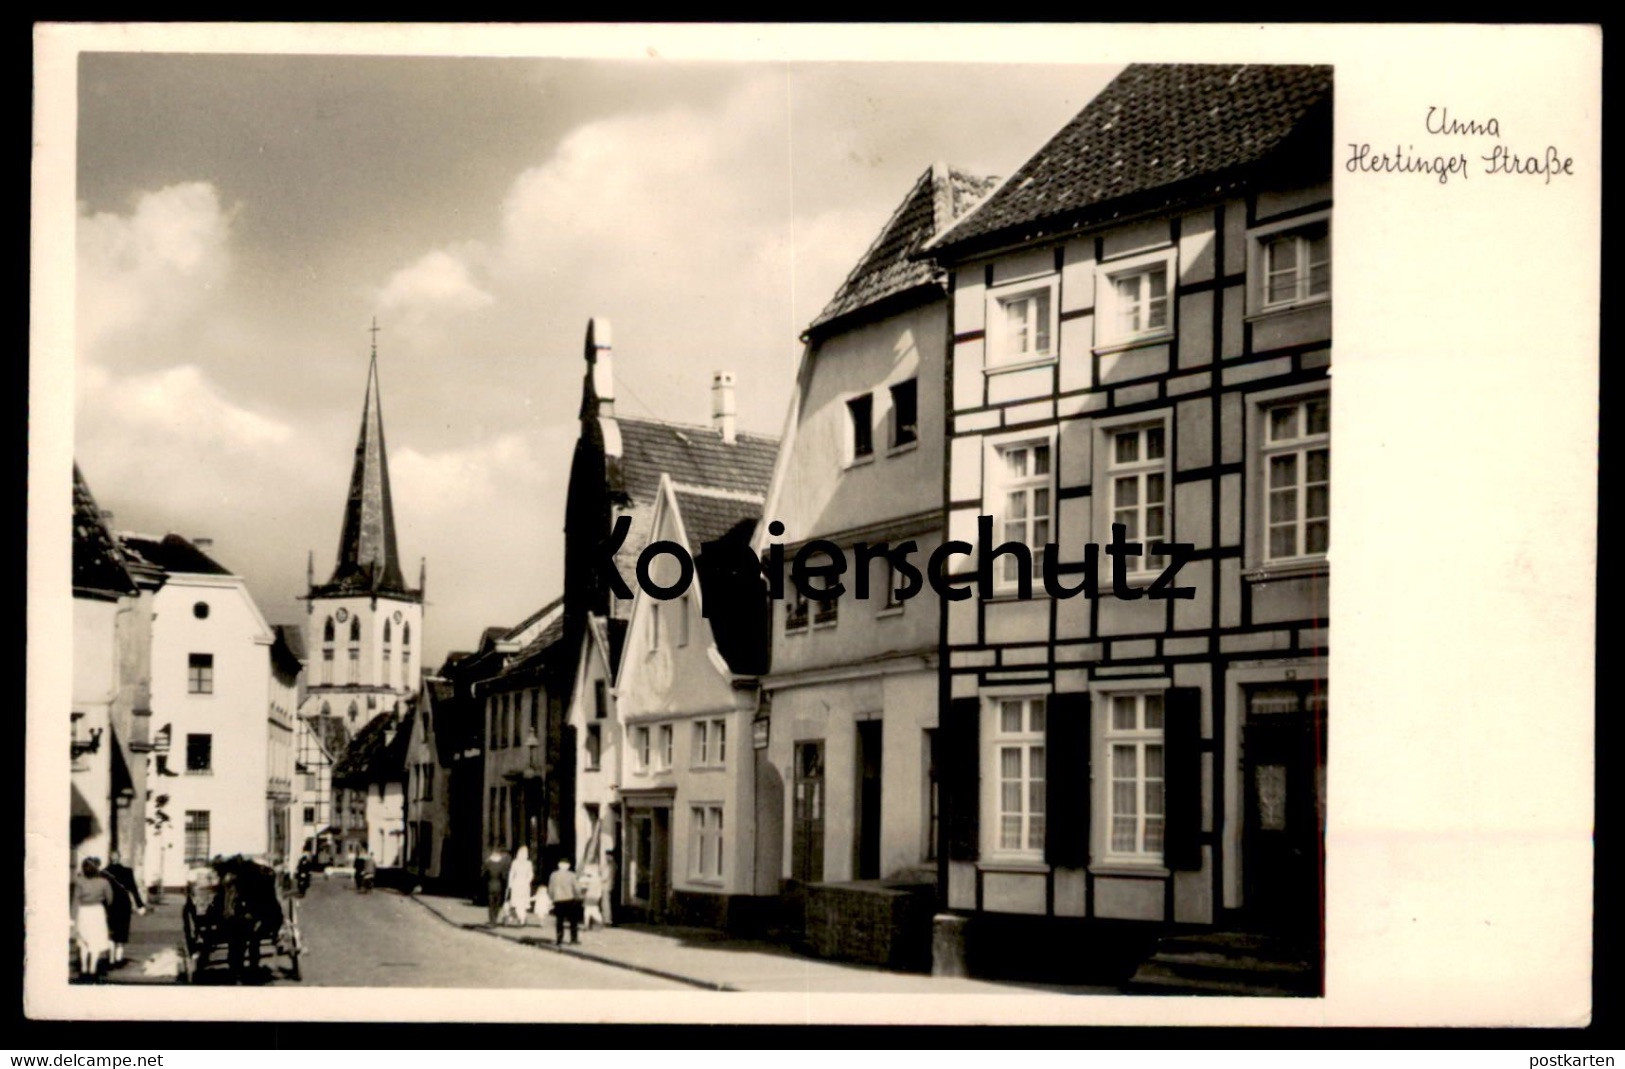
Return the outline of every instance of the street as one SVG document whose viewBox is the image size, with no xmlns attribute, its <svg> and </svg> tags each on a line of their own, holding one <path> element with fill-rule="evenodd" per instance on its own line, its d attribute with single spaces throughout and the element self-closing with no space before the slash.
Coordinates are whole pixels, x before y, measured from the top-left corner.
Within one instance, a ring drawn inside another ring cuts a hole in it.
<svg viewBox="0 0 1625 1069">
<path fill-rule="evenodd" d="M 386 889 L 358 895 L 349 879 L 317 877 L 305 898 L 296 900 L 303 945 L 300 961 L 304 984 L 367 987 L 436 987 L 564 989 L 685 990 L 686 985 L 454 927 L 407 897 Z M 130 964 L 111 973 L 114 983 L 174 982 L 170 964 L 180 940 L 180 895 L 171 894 L 161 907 L 134 922 L 129 952 Z M 294 984 L 287 974 L 287 957 L 263 958 L 258 983 Z M 221 951 L 198 979 L 204 983 L 230 983 L 230 976 Z"/>
</svg>

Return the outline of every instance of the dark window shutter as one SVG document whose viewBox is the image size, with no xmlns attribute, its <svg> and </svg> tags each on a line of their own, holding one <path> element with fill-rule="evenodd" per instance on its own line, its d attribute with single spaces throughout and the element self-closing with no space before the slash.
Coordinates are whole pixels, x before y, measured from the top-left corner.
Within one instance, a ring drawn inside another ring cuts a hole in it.
<svg viewBox="0 0 1625 1069">
<path fill-rule="evenodd" d="M 1195 870 L 1201 867 L 1201 827 L 1202 823 L 1201 770 L 1201 692 L 1199 688 L 1175 687 L 1167 691 L 1165 705 L 1165 801 L 1166 809 L 1165 856 L 1167 867 L 1176 870 Z"/>
<path fill-rule="evenodd" d="M 974 861 L 978 856 L 978 826 L 980 791 L 979 731 L 981 702 L 976 697 L 950 700 L 947 710 L 948 716 L 941 733 L 944 751 L 944 777 L 940 787 L 945 807 L 948 858 L 958 861 Z"/>
<path fill-rule="evenodd" d="M 1051 866 L 1077 868 L 1086 866 L 1089 859 L 1091 829 L 1090 810 L 1091 702 L 1088 693 L 1051 695 L 1046 716 L 1045 766 L 1046 800 L 1045 827 L 1046 831 L 1045 858 Z"/>
</svg>

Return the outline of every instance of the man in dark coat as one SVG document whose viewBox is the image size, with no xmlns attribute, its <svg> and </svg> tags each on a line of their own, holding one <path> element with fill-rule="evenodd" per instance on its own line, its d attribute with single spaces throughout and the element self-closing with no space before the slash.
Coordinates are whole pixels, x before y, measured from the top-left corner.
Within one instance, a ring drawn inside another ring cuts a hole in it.
<svg viewBox="0 0 1625 1069">
<path fill-rule="evenodd" d="M 493 846 L 483 864 L 482 871 L 486 884 L 489 923 L 495 927 L 506 896 L 507 881 L 512 859 L 506 850 L 499 846 Z"/>
<path fill-rule="evenodd" d="M 109 938 L 111 943 L 110 966 L 116 968 L 125 963 L 124 951 L 130 936 L 132 912 L 136 910 L 145 915 L 145 905 L 138 886 L 138 882 L 132 870 L 123 864 L 119 852 L 114 851 L 109 854 L 109 862 L 101 871 L 101 875 L 112 887 L 112 900 L 107 909 Z"/>
</svg>

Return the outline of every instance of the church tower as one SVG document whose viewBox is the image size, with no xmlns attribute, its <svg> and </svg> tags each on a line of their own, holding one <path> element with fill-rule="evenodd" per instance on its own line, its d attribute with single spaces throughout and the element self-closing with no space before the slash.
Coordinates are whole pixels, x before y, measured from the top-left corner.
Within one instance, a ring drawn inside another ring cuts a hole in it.
<svg viewBox="0 0 1625 1069">
<path fill-rule="evenodd" d="M 307 717 L 333 717 L 352 735 L 383 713 L 399 713 L 407 699 L 418 694 L 421 676 L 424 569 L 421 564 L 417 589 L 407 586 L 400 565 L 382 418 L 374 322 L 372 351 L 359 433 L 334 570 L 326 583 L 315 583 L 314 556 L 307 566 L 307 695 L 302 712 Z"/>
</svg>

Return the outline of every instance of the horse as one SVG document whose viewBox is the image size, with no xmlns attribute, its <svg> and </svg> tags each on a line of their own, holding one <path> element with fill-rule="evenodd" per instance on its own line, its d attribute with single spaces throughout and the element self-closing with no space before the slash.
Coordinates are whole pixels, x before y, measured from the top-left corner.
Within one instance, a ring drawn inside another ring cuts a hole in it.
<svg viewBox="0 0 1625 1069">
<path fill-rule="evenodd" d="M 239 855 L 217 860 L 213 866 L 220 880 L 207 914 L 221 941 L 227 944 L 229 965 L 235 982 L 245 979 L 245 956 L 249 976 L 259 975 L 261 940 L 275 938 L 283 925 L 284 915 L 279 899 L 275 870 L 249 858 Z"/>
</svg>

